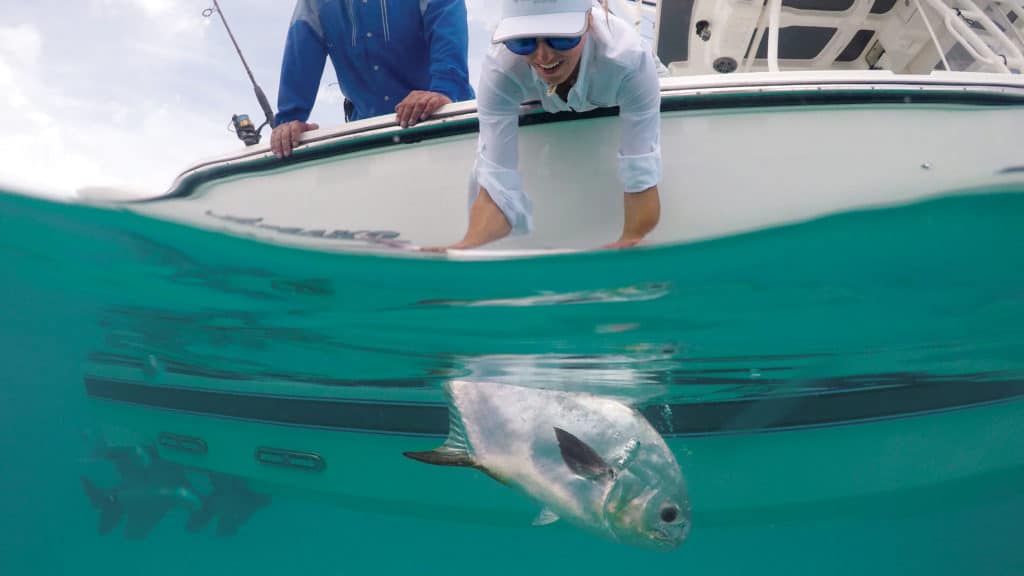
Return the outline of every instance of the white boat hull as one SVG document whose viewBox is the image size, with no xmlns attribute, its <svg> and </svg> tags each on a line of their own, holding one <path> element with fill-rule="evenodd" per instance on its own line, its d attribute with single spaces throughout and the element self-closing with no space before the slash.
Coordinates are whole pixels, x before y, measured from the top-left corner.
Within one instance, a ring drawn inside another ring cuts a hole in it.
<svg viewBox="0 0 1024 576">
<path fill-rule="evenodd" d="M 903 82 L 888 74 L 851 73 L 826 76 L 813 85 L 796 82 L 761 84 L 749 77 L 742 86 L 703 84 L 690 78 L 665 87 L 662 139 L 664 166 L 661 223 L 648 239 L 651 244 L 674 244 L 734 234 L 861 208 L 908 203 L 946 194 L 1022 186 L 1020 134 L 1024 134 L 1024 82 L 1006 85 L 973 84 Z M 339 133 L 313 134 L 292 161 L 277 161 L 263 148 L 187 171 L 166 196 L 129 206 L 142 213 L 275 243 L 327 251 L 389 250 L 395 245 L 443 245 L 459 239 L 467 223 L 467 183 L 476 147 L 475 118 L 471 110 L 407 131 L 379 121 L 360 122 Z M 609 115 L 554 121 L 545 113 L 528 114 L 521 130 L 520 161 L 525 187 L 535 203 L 535 230 L 531 235 L 505 239 L 477 253 L 500 255 L 522 251 L 591 249 L 616 239 L 622 225 L 622 193 L 616 174 L 617 118 Z M 871 85 L 852 80 L 873 77 Z"/>
</svg>

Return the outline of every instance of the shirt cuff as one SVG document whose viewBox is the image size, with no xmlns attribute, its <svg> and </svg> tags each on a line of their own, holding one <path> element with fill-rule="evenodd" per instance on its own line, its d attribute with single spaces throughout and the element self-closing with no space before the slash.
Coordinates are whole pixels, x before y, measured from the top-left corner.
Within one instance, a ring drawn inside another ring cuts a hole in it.
<svg viewBox="0 0 1024 576">
<path fill-rule="evenodd" d="M 470 178 L 469 205 L 471 207 L 477 196 L 481 187 L 485 189 L 508 221 L 512 229 L 510 235 L 515 236 L 524 235 L 532 231 L 533 227 L 532 215 L 532 202 L 522 190 L 521 180 L 517 171 L 502 168 L 479 156 L 474 170 L 474 178 Z"/>
<path fill-rule="evenodd" d="M 626 193 L 642 192 L 656 185 L 660 182 L 662 174 L 662 164 L 660 146 L 652 152 L 647 154 L 629 156 L 618 154 L 618 174 Z"/>
<path fill-rule="evenodd" d="M 442 94 L 448 97 L 452 102 L 456 102 L 462 100 L 461 94 L 460 85 L 457 81 L 448 78 L 435 76 L 430 79 L 429 91 Z"/>
<path fill-rule="evenodd" d="M 309 119 L 310 111 L 306 110 L 287 110 L 276 114 L 275 115 L 273 125 L 272 127 L 276 127 L 296 120 L 305 122 Z"/>
</svg>

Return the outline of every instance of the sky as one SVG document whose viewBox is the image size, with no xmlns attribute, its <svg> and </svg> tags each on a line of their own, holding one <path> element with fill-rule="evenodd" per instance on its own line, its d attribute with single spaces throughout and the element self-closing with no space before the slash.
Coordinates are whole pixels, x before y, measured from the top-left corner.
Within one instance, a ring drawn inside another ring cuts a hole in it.
<svg viewBox="0 0 1024 576">
<path fill-rule="evenodd" d="M 259 124 L 263 117 L 243 68 L 217 16 L 203 17 L 212 0 L 5 0 L 0 22 L 0 110 L 5 121 L 0 134 L 0 186 L 43 196 L 71 197 L 78 188 L 97 186 L 119 188 L 129 194 L 152 194 L 167 190 L 180 172 L 203 159 L 245 148 L 229 129 L 232 114 L 247 113 Z M 220 0 L 221 6 L 259 84 L 275 106 L 284 41 L 294 5 L 294 0 Z M 470 77 L 474 83 L 496 19 L 494 0 L 467 0 L 470 16 Z M 311 120 L 327 128 L 343 123 L 342 99 L 332 67 L 327 65 Z M 269 129 L 263 129 L 264 143 L 269 140 Z"/>
</svg>

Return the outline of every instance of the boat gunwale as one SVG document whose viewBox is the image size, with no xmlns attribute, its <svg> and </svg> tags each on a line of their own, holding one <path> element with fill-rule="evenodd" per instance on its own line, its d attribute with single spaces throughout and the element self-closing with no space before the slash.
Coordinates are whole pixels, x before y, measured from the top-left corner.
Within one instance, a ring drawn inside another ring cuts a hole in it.
<svg viewBox="0 0 1024 576">
<path fill-rule="evenodd" d="M 948 73 L 927 77 L 898 76 L 882 71 L 881 77 L 871 74 L 837 74 L 825 72 L 811 74 L 744 74 L 744 82 L 708 81 L 707 77 L 669 78 L 662 81 L 662 113 L 720 108 L 725 109 L 816 105 L 899 104 L 909 105 L 936 104 L 1000 106 L 1024 105 L 1024 78 L 974 73 Z M 279 159 L 273 156 L 268 145 L 198 163 L 180 173 L 168 190 L 160 195 L 124 201 L 125 205 L 189 197 L 203 184 L 241 174 L 263 172 L 382 147 L 416 143 L 475 132 L 478 126 L 475 100 L 447 106 L 439 115 L 415 127 L 403 129 L 389 116 L 350 123 L 341 128 L 307 136 L 288 159 Z M 601 108 L 586 112 L 545 113 L 538 102 L 527 102 L 521 107 L 520 125 L 524 126 L 614 116 L 618 114 L 618 107 Z"/>
</svg>

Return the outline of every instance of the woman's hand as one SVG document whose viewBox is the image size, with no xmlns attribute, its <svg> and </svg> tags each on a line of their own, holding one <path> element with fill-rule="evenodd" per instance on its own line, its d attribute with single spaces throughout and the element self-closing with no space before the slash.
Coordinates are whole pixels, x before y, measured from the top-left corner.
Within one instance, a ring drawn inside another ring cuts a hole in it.
<svg viewBox="0 0 1024 576">
<path fill-rule="evenodd" d="M 511 232 L 511 226 L 507 219 L 485 189 L 481 187 L 479 193 L 470 210 L 469 223 L 467 231 L 463 239 L 456 243 L 446 247 L 427 247 L 420 250 L 431 252 L 444 252 L 450 249 L 465 249 L 474 248 L 505 237 Z"/>
<path fill-rule="evenodd" d="M 644 238 L 655 228 L 660 219 L 660 200 L 657 185 L 640 192 L 624 194 L 624 219 L 622 236 L 615 242 L 604 246 L 604 248 L 611 249 L 631 248 L 641 243 Z"/>
</svg>

